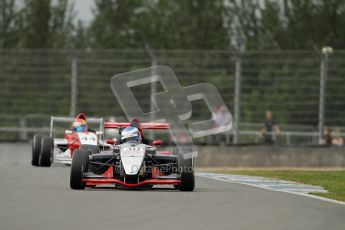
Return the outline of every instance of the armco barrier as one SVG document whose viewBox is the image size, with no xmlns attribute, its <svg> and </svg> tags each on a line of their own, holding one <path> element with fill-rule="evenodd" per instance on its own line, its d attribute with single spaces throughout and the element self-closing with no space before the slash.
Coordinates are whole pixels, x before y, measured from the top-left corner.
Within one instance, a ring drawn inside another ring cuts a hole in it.
<svg viewBox="0 0 345 230">
<path fill-rule="evenodd" d="M 336 167 L 345 168 L 345 148 L 341 147 L 285 147 L 263 146 L 243 146 L 239 147 L 217 146 L 198 146 L 198 157 L 195 161 L 197 167 Z"/>
</svg>

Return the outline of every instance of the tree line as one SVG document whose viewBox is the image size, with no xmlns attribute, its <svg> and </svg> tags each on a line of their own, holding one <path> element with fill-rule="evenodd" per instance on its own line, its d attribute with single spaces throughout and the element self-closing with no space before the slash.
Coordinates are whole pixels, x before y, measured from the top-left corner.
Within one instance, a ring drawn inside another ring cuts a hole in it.
<svg viewBox="0 0 345 230">
<path fill-rule="evenodd" d="M 204 50 L 219 49 L 233 49 L 246 51 L 255 50 L 288 50 L 311 49 L 316 46 L 329 45 L 337 49 L 345 49 L 345 1 L 339 0 L 204 0 L 95 0 L 92 21 L 87 25 L 80 21 L 76 21 L 76 12 L 73 6 L 73 1 L 65 0 L 54 1 L 50 0 L 0 0 L 0 48 L 57 49 L 66 49 L 70 48 L 81 49 L 119 49 L 142 48 L 147 44 L 156 49 L 200 49 Z"/>
<path fill-rule="evenodd" d="M 182 84 L 188 85 L 201 82 L 210 82 L 218 88 L 230 108 L 233 106 L 234 70 L 230 52 L 203 52 L 207 50 L 267 51 L 307 50 L 311 52 L 246 52 L 242 57 L 241 122 L 261 122 L 265 110 L 272 110 L 280 123 L 317 125 L 318 117 L 319 73 L 319 58 L 312 48 L 330 45 L 336 50 L 345 49 L 345 0 L 95 0 L 92 19 L 88 25 L 76 20 L 76 11 L 71 0 L 0 0 L 0 56 L 1 76 L 4 80 L 0 94 L 0 114 L 24 114 L 35 113 L 67 115 L 69 106 L 70 64 L 70 55 L 76 55 L 82 60 L 88 58 L 85 62 L 78 62 L 81 83 L 78 90 L 81 101 L 78 108 L 92 115 L 109 115 L 115 109 L 121 110 L 117 104 L 99 106 L 100 102 L 113 102 L 114 98 L 109 89 L 109 77 L 117 73 L 149 66 L 150 62 L 144 48 L 147 44 L 154 49 L 162 49 L 155 52 L 160 64 L 167 64 L 174 69 Z M 343 53 L 339 52 L 332 56 L 330 64 L 326 98 L 326 125 L 345 125 L 343 104 L 344 96 L 342 88 L 345 83 L 344 74 Z M 99 58 L 110 58 L 120 61 L 107 63 L 97 62 Z M 92 81 L 92 87 L 86 80 L 96 78 L 108 81 Z M 177 50 L 201 50 L 198 52 L 173 52 Z M 17 93 L 21 85 L 25 85 L 24 93 Z M 16 96 L 8 100 L 8 95 L 14 92 Z M 51 92 L 42 97 L 42 88 L 47 92 Z M 45 49 L 41 53 L 35 49 Z M 114 49 L 105 53 L 104 49 Z M 144 64 L 135 60 L 145 60 Z M 130 49 L 139 49 L 132 53 Z M 207 114 L 200 111 L 200 116 Z"/>
</svg>

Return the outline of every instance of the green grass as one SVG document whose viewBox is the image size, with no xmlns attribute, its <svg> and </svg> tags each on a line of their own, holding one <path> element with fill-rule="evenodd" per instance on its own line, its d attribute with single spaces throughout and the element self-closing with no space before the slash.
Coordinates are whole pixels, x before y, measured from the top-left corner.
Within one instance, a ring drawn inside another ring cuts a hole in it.
<svg viewBox="0 0 345 230">
<path fill-rule="evenodd" d="M 324 187 L 329 193 L 314 193 L 316 195 L 333 199 L 341 201 L 345 201 L 345 170 L 335 171 L 324 171 L 322 170 L 318 171 L 306 170 L 308 171 L 300 170 L 241 170 L 223 169 L 221 170 L 216 170 L 213 172 L 222 173 L 237 174 L 241 175 L 260 176 L 269 178 L 273 178 L 291 181 L 298 182 L 306 184 L 316 185 Z"/>
</svg>

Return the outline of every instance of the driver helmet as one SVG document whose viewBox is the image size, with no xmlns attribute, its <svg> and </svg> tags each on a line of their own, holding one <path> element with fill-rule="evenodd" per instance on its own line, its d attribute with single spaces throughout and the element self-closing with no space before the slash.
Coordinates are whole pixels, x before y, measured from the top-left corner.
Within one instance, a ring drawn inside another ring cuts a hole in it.
<svg viewBox="0 0 345 230">
<path fill-rule="evenodd" d="M 86 132 L 88 129 L 87 125 L 86 120 L 82 119 L 76 119 L 73 123 L 73 130 L 77 132 Z"/>
<path fill-rule="evenodd" d="M 123 129 L 121 133 L 121 139 L 123 143 L 128 142 L 139 142 L 141 141 L 141 137 L 139 129 L 134 127 L 128 127 L 124 129 Z"/>
</svg>

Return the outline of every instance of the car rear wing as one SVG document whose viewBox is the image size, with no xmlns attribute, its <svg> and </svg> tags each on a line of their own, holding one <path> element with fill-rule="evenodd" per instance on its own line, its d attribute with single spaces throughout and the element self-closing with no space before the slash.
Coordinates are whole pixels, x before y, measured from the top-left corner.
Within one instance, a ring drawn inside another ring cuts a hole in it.
<svg viewBox="0 0 345 230">
<path fill-rule="evenodd" d="M 54 136 L 53 135 L 53 130 L 54 122 L 67 122 L 71 123 L 75 121 L 75 118 L 73 117 L 61 117 L 51 116 L 50 127 L 50 137 Z M 92 118 L 87 118 L 87 122 L 93 124 L 99 124 L 99 130 L 96 131 L 104 132 L 103 131 L 103 127 L 104 119 L 102 118 L 94 118 L 90 117 Z"/>
<path fill-rule="evenodd" d="M 141 125 L 140 125 L 142 129 L 156 129 L 165 130 L 170 129 L 170 124 L 168 123 L 141 123 Z M 105 122 L 104 125 L 104 129 L 116 129 L 125 128 L 130 126 L 130 123 L 128 122 Z"/>
</svg>

